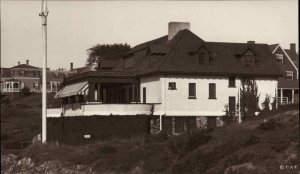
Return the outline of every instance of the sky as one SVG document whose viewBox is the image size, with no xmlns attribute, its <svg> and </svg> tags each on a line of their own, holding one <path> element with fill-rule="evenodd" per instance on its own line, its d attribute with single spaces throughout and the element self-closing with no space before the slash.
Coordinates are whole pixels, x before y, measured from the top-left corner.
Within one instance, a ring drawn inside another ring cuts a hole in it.
<svg viewBox="0 0 300 174">
<path fill-rule="evenodd" d="M 191 26 L 191 31 L 201 38 L 206 41 L 227 42 L 246 42 L 250 40 L 259 43 L 273 44 L 278 42 L 284 48 L 288 49 L 290 43 L 296 43 L 297 49 L 299 44 L 298 35 L 298 0 L 280 1 L 79 1 L 53 1 L 49 0 L 48 5 L 49 12 L 48 19 L 48 67 L 52 69 L 65 68 L 69 69 L 71 61 L 75 68 L 84 66 L 87 58 L 87 49 L 97 44 L 126 43 L 133 46 L 168 34 L 168 22 L 174 21 L 181 22 L 190 22 Z M 42 67 L 42 32 L 41 19 L 38 14 L 40 13 L 41 1 L 34 1 L 0 1 L 1 5 L 1 67 L 13 67 L 19 61 L 24 64 L 28 58 L 31 65 L 35 66 Z"/>
</svg>

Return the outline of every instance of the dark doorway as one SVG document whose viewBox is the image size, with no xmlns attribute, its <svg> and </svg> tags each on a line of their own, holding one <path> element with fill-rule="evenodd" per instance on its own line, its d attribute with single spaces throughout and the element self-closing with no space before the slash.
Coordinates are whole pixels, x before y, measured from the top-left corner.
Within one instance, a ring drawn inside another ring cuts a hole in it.
<svg viewBox="0 0 300 174">
<path fill-rule="evenodd" d="M 231 96 L 229 98 L 229 112 L 235 112 L 236 106 L 236 98 Z"/>
<path fill-rule="evenodd" d="M 216 117 L 212 116 L 208 116 L 207 119 L 207 128 L 209 129 L 217 127 L 216 126 Z"/>
</svg>

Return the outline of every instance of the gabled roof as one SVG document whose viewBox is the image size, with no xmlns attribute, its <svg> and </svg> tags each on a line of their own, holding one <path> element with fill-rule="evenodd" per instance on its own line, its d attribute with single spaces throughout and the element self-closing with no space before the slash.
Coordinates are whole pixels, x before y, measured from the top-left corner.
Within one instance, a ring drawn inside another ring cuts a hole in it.
<svg viewBox="0 0 300 174">
<path fill-rule="evenodd" d="M 21 68 L 34 69 L 40 69 L 40 68 L 29 65 L 25 64 L 22 64 L 12 67 L 12 69 L 17 68 Z"/>
<path fill-rule="evenodd" d="M 267 44 L 230 43 L 220 42 L 206 42 L 188 30 L 180 30 L 172 39 L 168 41 L 166 36 L 141 44 L 133 48 L 130 52 L 134 60 L 134 67 L 129 69 L 125 69 L 121 60 L 114 70 L 119 71 L 131 71 L 136 72 L 140 75 L 143 75 L 155 73 L 190 74 L 208 74 L 206 75 L 215 74 L 223 75 L 228 74 L 245 74 L 267 76 L 279 76 L 280 72 L 277 67 L 276 63 L 271 57 L 273 56 Z M 209 55 L 213 61 L 213 65 L 199 65 L 197 61 L 196 55 L 189 54 L 203 45 L 209 50 Z M 234 55 L 242 54 L 250 48 L 255 53 L 254 57 L 257 62 L 257 66 L 250 68 L 245 67 L 240 59 Z M 139 50 L 148 49 L 156 45 L 158 45 L 166 47 L 168 51 L 165 55 L 152 55 L 146 52 L 137 54 Z"/>
<path fill-rule="evenodd" d="M 295 62 L 299 56 L 298 55 L 297 53 L 289 49 L 284 49 L 284 50 L 293 61 Z"/>
<path fill-rule="evenodd" d="M 269 45 L 269 48 L 272 53 L 278 48 L 279 44 L 271 44 L 273 45 Z"/>
</svg>

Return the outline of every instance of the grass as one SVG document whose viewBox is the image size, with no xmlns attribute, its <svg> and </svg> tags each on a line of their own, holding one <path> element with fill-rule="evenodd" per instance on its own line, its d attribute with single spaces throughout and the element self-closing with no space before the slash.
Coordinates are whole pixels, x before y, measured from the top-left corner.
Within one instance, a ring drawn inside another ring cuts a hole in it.
<svg viewBox="0 0 300 174">
<path fill-rule="evenodd" d="M 89 166 L 97 173 L 202 173 L 207 174 L 224 173 L 229 167 L 246 163 L 251 163 L 256 168 L 251 171 L 245 169 L 244 173 L 285 173 L 279 169 L 279 165 L 294 165 L 299 163 L 299 159 L 294 157 L 297 155 L 299 144 L 299 109 L 294 106 L 285 106 L 276 111 L 265 113 L 253 120 L 245 121 L 241 124 L 230 124 L 208 131 L 200 130 L 191 134 L 175 136 L 167 136 L 164 132 L 154 135 L 143 137 L 139 137 L 128 139 L 115 138 L 110 140 L 98 142 L 91 144 L 76 146 L 71 146 L 35 143 L 17 153 L 19 159 L 25 157 L 29 157 L 37 163 L 41 163 L 45 161 L 57 160 L 62 161 L 64 165 L 71 164 L 81 164 Z M 34 109 L 25 106 L 19 114 L 27 118 L 24 114 L 26 110 Z M 19 116 L 13 115 L 12 117 L 20 118 Z M 33 99 L 27 98 L 26 100 L 35 100 Z"/>
<path fill-rule="evenodd" d="M 20 142 L 29 141 L 35 136 L 41 132 L 41 94 L 37 93 L 12 101 L 7 104 L 1 104 L 1 153 L 5 153 L 11 151 L 10 149 L 20 149 L 21 145 Z M 55 106 L 59 105 L 59 101 L 53 101 L 53 94 L 48 94 L 48 107 Z"/>
</svg>

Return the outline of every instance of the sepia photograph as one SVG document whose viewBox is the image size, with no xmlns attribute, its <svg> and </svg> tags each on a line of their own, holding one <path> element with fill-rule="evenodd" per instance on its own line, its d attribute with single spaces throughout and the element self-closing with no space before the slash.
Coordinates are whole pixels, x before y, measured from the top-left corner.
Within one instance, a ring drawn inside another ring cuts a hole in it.
<svg viewBox="0 0 300 174">
<path fill-rule="evenodd" d="M 299 5 L 298 0 L 254 0 L 193 0 L 189 1 L 171 0 L 136 1 L 80 0 L 0 0 L 0 7 L 1 103 L 1 174 L 216 174 L 300 174 L 299 145 Z"/>
</svg>

